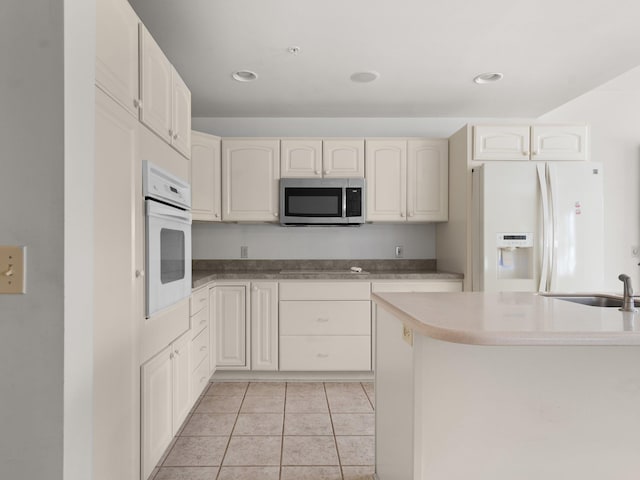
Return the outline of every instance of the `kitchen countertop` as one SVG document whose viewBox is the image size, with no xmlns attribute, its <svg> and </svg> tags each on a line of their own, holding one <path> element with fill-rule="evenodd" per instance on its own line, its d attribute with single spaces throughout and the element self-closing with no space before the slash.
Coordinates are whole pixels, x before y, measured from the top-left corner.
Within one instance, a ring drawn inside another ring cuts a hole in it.
<svg viewBox="0 0 640 480">
<path fill-rule="evenodd" d="M 615 307 L 594 307 L 542 296 L 532 293 L 495 293 L 468 292 L 464 293 L 375 293 L 371 298 L 382 308 L 388 311 L 405 323 L 414 333 L 449 342 L 478 345 L 597 345 L 640 346 L 640 313 L 621 312 Z"/>
<path fill-rule="evenodd" d="M 463 278 L 461 274 L 437 271 L 435 260 L 414 260 L 405 259 L 401 260 L 195 260 L 192 273 L 192 288 L 198 288 L 209 282 L 217 280 L 290 280 L 310 279 L 315 280 L 359 280 L 363 281 L 382 280 L 459 280 Z M 351 266 L 361 267 L 363 271 L 359 273 L 349 272 Z"/>
</svg>

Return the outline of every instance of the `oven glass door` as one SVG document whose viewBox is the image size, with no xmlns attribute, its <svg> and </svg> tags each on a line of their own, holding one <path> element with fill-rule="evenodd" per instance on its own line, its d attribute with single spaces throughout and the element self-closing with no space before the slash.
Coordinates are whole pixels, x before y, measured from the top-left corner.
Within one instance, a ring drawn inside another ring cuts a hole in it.
<svg viewBox="0 0 640 480">
<path fill-rule="evenodd" d="M 146 227 L 147 247 L 146 251 L 147 267 L 147 283 L 146 314 L 148 318 L 154 313 L 175 303 L 189 296 L 191 292 L 191 216 L 188 212 L 151 200 L 146 200 Z"/>
<path fill-rule="evenodd" d="M 338 217 L 343 217 L 343 188 L 323 187 L 316 188 L 310 187 L 294 188 L 288 186 L 285 190 L 285 215 L 288 217 L 327 217 L 331 218 Z"/>
</svg>

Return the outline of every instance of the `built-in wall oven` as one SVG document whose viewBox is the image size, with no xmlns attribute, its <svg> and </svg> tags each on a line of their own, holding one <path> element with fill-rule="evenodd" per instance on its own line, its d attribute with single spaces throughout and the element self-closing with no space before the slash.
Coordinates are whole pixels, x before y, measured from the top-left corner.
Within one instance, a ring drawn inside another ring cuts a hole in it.
<svg viewBox="0 0 640 480">
<path fill-rule="evenodd" d="M 143 192 L 145 200 L 146 252 L 146 316 L 150 317 L 155 313 L 189 296 L 191 292 L 192 283 L 191 228 L 192 220 L 190 211 L 191 205 L 191 190 L 189 184 L 154 165 L 150 162 L 143 161 Z"/>
</svg>

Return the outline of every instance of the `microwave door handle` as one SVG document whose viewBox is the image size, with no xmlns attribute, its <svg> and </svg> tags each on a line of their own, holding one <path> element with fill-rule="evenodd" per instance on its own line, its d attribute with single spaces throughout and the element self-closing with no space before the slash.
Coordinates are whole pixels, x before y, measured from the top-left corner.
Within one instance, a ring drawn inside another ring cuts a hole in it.
<svg viewBox="0 0 640 480">
<path fill-rule="evenodd" d="M 347 205 L 347 188 L 342 188 L 342 218 L 346 218 L 347 216 L 347 211 L 346 213 Z"/>
</svg>

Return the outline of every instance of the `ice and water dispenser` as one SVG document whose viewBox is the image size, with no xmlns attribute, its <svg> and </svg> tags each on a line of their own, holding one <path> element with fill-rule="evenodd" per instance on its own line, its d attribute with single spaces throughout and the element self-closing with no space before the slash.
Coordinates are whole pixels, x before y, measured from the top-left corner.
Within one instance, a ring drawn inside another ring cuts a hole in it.
<svg viewBox="0 0 640 480">
<path fill-rule="evenodd" d="M 533 279 L 534 273 L 533 263 L 534 259 L 534 248 L 533 233 L 511 233 L 497 233 L 496 249 L 497 247 L 497 263 L 496 267 L 497 275 L 498 280 L 519 279 Z"/>
</svg>

